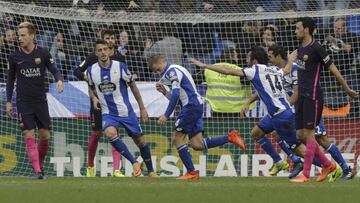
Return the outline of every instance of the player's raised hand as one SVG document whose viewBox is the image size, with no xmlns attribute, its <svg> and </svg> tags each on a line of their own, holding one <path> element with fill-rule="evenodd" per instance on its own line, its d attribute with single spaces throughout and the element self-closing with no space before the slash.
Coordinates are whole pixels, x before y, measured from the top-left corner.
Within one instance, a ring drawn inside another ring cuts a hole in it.
<svg viewBox="0 0 360 203">
<path fill-rule="evenodd" d="M 158 119 L 157 123 L 162 126 L 164 126 L 168 119 L 167 118 L 165 115 L 161 115 Z"/>
<path fill-rule="evenodd" d="M 6 111 L 9 117 L 12 118 L 13 118 L 13 110 L 12 103 L 11 102 L 7 102 L 6 105 Z"/>
<path fill-rule="evenodd" d="M 58 93 L 62 93 L 64 89 L 64 85 L 62 81 L 60 80 L 59 80 L 56 85 Z"/>
<path fill-rule="evenodd" d="M 99 110 L 101 110 L 101 107 L 99 99 L 95 96 L 92 98 L 93 102 L 94 109 Z"/>
<path fill-rule="evenodd" d="M 189 60 L 191 64 L 198 66 L 198 67 L 205 68 L 206 64 L 203 63 L 195 59 L 192 58 Z"/>
<path fill-rule="evenodd" d="M 297 49 L 295 50 L 290 54 L 288 56 L 288 63 L 292 63 L 296 60 L 297 56 Z"/>
<path fill-rule="evenodd" d="M 142 123 L 147 123 L 149 119 L 148 113 L 147 113 L 146 109 L 140 109 L 140 118 Z"/>
<path fill-rule="evenodd" d="M 167 92 L 167 91 L 164 85 L 160 83 L 156 83 L 156 90 L 165 95 Z"/>
<path fill-rule="evenodd" d="M 351 89 L 348 91 L 347 90 L 347 94 L 351 97 L 354 98 L 358 98 L 359 96 L 358 92 L 355 91 Z"/>
</svg>

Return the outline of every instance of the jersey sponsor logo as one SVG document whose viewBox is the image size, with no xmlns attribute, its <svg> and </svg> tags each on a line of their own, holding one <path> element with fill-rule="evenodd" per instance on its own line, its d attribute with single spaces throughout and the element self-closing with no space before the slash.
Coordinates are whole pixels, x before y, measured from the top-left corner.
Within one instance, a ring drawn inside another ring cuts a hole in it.
<svg viewBox="0 0 360 203">
<path fill-rule="evenodd" d="M 116 85 L 113 83 L 107 80 L 105 80 L 99 84 L 98 87 L 101 93 L 104 93 L 102 94 L 107 95 L 112 94 L 112 91 L 113 93 L 116 89 Z"/>
<path fill-rule="evenodd" d="M 35 58 L 35 62 L 36 64 L 40 64 L 41 62 L 41 58 Z"/>
<path fill-rule="evenodd" d="M 41 73 L 40 68 L 28 68 L 26 69 L 22 69 L 21 68 L 20 73 L 26 77 L 36 77 L 41 76 Z"/>
<path fill-rule="evenodd" d="M 53 58 L 51 57 L 49 60 L 51 64 L 54 64 L 55 62 Z"/>
</svg>

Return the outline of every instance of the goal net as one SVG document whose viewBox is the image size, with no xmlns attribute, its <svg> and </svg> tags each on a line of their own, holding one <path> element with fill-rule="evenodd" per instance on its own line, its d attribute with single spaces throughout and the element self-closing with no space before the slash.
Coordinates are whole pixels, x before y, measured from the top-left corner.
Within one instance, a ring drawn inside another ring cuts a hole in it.
<svg viewBox="0 0 360 203">
<path fill-rule="evenodd" d="M 342 74 L 353 89 L 359 91 L 360 63 L 360 3 L 356 1 L 299 1 L 249 1 L 229 0 L 225 1 L 213 0 L 206 1 L 196 0 L 178 1 L 174 0 L 162 1 L 151 0 L 133 1 L 103 1 L 87 0 L 57 1 L 53 0 L 21 1 L 0 1 L 0 131 L 0 176 L 27 176 L 33 171 L 25 151 L 24 139 L 17 120 L 8 118 L 6 114 L 6 86 L 7 58 L 17 47 L 17 25 L 23 21 L 31 21 L 37 28 L 36 43 L 50 51 L 65 80 L 65 91 L 61 94 L 57 94 L 51 73 L 47 78 L 48 91 L 47 96 L 52 123 L 50 148 L 44 164 L 45 173 L 54 176 L 84 176 L 87 165 L 87 150 L 91 127 L 89 119 L 89 102 L 87 84 L 74 76 L 74 70 L 94 49 L 94 43 L 104 29 L 113 29 L 116 34 L 116 49 L 126 57 L 126 62 L 131 72 L 135 75 L 141 94 L 150 117 L 150 121 L 142 125 L 146 141 L 150 144 L 155 170 L 162 176 L 176 176 L 184 174 L 184 167 L 172 142 L 171 137 L 175 119 L 171 118 L 163 128 L 156 123 L 157 117 L 164 113 L 169 101 L 154 89 L 157 77 L 149 71 L 146 62 L 147 57 L 155 53 L 163 53 L 169 62 L 184 66 L 192 75 L 199 91 L 207 99 L 204 111 L 205 136 L 211 137 L 225 135 L 232 129 L 238 129 L 248 145 L 248 152 L 244 152 L 230 144 L 200 152 L 191 150 L 193 161 L 202 176 L 268 176 L 270 168 L 273 164 L 272 160 L 251 137 L 250 133 L 252 128 L 267 111 L 262 102 L 257 102 L 247 114 L 247 118 L 240 118 L 239 114 L 242 104 L 254 91 L 248 82 L 242 79 L 220 76 L 215 85 L 209 85 L 208 76 L 204 71 L 190 64 L 189 59 L 194 58 L 209 64 L 224 62 L 246 67 L 246 54 L 251 46 L 260 45 L 266 48 L 273 44 L 283 45 L 290 52 L 299 46 L 294 31 L 296 18 L 310 16 L 316 20 L 317 26 L 315 37 L 328 51 Z M 325 95 L 324 121 L 328 137 L 338 147 L 350 166 L 356 171 L 360 165 L 360 123 L 359 100 L 353 100 L 349 98 L 329 71 L 325 70 L 320 79 Z M 98 176 L 109 176 L 113 173 L 111 151 L 111 146 L 103 135 L 99 142 L 95 163 Z M 141 161 L 140 153 L 131 138 L 126 135 L 124 129 L 120 129 L 119 134 L 130 150 Z M 131 176 L 132 165 L 123 158 L 121 163 L 121 169 L 127 176 Z M 288 159 L 277 145 L 276 140 L 268 135 L 283 158 Z M 139 113 L 135 100 L 129 92 L 135 111 Z M 229 94 L 216 95 L 222 89 Z M 318 173 L 318 169 L 312 168 L 312 175 Z M 287 176 L 288 172 L 281 172 L 278 176 Z M 16 106 L 14 94 L 13 105 Z"/>
</svg>

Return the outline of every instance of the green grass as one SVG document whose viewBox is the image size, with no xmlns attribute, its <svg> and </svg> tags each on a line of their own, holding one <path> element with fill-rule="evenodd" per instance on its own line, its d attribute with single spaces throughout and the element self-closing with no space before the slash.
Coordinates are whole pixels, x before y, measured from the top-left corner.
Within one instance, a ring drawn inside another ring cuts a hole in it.
<svg viewBox="0 0 360 203">
<path fill-rule="evenodd" d="M 345 203 L 360 203 L 360 179 L 356 178 L 350 181 L 344 181 L 340 180 L 334 183 L 318 183 L 314 181 L 310 183 L 300 184 L 294 184 L 288 183 L 286 178 L 268 178 L 262 177 L 254 178 L 250 177 L 246 178 L 242 177 L 222 178 L 202 178 L 198 181 L 180 181 L 173 178 L 162 178 L 157 180 L 146 178 L 60 178 L 51 177 L 48 181 L 33 181 L 23 177 L 2 177 L 0 180 L 0 203 L 17 203 L 24 202 L 33 203 L 49 202 L 54 203 L 59 202 L 63 203 L 76 202 L 93 203 L 91 202 L 122 203 L 126 203 L 135 202 L 139 203 L 154 202 L 165 202 L 169 203 L 176 202 L 206 203 L 213 202 L 219 203 L 238 202 L 251 203 L 281 202 L 288 203 L 296 202 L 307 203 L 305 202 L 332 203 L 340 202 Z"/>
</svg>

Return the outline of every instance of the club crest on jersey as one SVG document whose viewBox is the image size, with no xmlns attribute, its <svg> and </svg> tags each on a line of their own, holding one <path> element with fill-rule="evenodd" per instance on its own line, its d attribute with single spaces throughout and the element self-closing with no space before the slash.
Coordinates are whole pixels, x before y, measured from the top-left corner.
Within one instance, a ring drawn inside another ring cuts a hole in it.
<svg viewBox="0 0 360 203">
<path fill-rule="evenodd" d="M 50 61 L 50 63 L 53 64 L 56 62 L 54 60 L 51 56 Z"/>
<path fill-rule="evenodd" d="M 308 55 L 304 55 L 303 58 L 304 61 L 306 62 L 308 60 L 309 56 Z"/>
<path fill-rule="evenodd" d="M 36 64 L 40 64 L 41 62 L 41 58 L 35 58 L 35 62 Z"/>
</svg>

